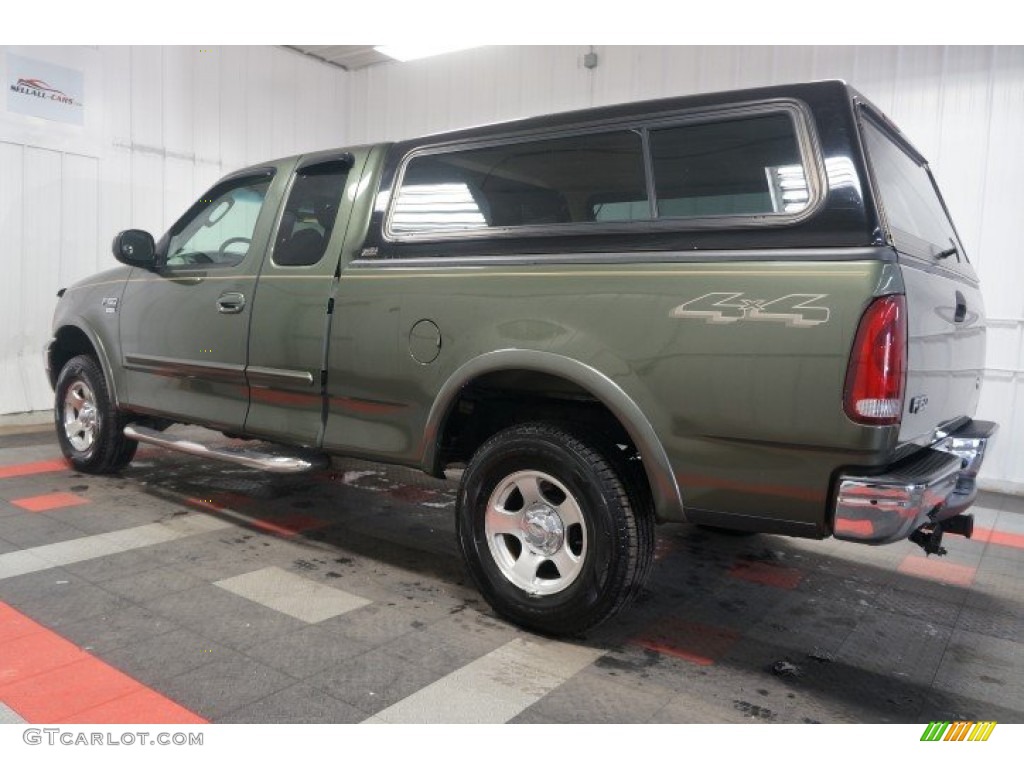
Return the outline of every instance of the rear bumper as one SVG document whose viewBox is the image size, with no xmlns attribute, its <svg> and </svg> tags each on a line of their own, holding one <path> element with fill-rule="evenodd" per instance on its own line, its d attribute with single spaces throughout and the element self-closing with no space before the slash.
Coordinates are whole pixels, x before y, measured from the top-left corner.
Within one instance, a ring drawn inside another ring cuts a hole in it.
<svg viewBox="0 0 1024 768">
<path fill-rule="evenodd" d="M 987 444 L 998 428 L 993 422 L 972 421 L 951 434 L 943 435 L 932 447 L 919 451 L 908 459 L 878 473 L 841 475 L 836 486 L 833 536 L 840 539 L 872 544 L 884 544 L 904 539 L 923 525 L 936 523 L 965 511 L 974 502 L 977 492 L 975 479 L 983 461 Z"/>
</svg>

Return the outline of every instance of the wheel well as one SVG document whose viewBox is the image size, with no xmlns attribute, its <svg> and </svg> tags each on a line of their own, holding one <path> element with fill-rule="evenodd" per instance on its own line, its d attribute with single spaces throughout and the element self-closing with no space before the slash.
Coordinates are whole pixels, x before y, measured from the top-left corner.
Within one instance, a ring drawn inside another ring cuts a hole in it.
<svg viewBox="0 0 1024 768">
<path fill-rule="evenodd" d="M 80 329 L 73 326 L 64 326 L 56 333 L 54 342 L 49 351 L 49 377 L 51 386 L 55 388 L 57 379 L 64 365 L 72 358 L 82 354 L 88 354 L 99 360 L 96 350 L 86 334 Z"/>
<path fill-rule="evenodd" d="M 539 421 L 566 424 L 599 437 L 608 446 L 618 446 L 622 460 L 627 460 L 648 491 L 648 480 L 640 465 L 638 452 L 626 429 L 608 407 L 582 386 L 556 375 L 528 370 L 506 370 L 482 375 L 468 382 L 450 408 L 439 433 L 439 448 L 435 469 L 440 475 L 446 466 L 465 464 L 485 441 L 502 429 L 521 423 Z"/>
</svg>

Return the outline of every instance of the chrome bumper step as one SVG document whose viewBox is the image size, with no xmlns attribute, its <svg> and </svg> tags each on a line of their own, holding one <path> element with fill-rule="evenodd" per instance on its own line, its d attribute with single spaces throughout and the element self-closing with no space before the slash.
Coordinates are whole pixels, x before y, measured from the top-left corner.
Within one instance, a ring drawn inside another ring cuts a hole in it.
<svg viewBox="0 0 1024 768">
<path fill-rule="evenodd" d="M 983 461 L 988 442 L 998 427 L 992 422 L 972 421 L 954 432 L 943 436 L 932 447 L 923 449 L 899 464 L 879 473 L 839 475 L 835 498 L 834 537 L 845 540 L 873 544 L 882 544 L 906 539 L 923 526 L 932 527 L 944 523 L 969 508 L 977 496 L 976 478 Z"/>
<path fill-rule="evenodd" d="M 244 447 L 213 447 L 192 440 L 168 435 L 141 425 L 129 424 L 124 429 L 124 435 L 129 439 L 196 456 L 224 461 L 247 467 L 275 473 L 292 474 L 308 472 L 327 468 L 331 462 L 326 454 L 309 450 L 280 446 L 263 449 Z"/>
</svg>

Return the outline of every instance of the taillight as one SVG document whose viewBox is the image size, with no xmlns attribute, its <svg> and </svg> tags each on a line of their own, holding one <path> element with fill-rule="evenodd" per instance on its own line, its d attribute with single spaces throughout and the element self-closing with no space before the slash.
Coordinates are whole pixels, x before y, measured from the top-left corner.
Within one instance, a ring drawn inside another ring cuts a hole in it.
<svg viewBox="0 0 1024 768">
<path fill-rule="evenodd" d="M 844 390 L 844 409 L 848 417 L 858 423 L 876 425 L 898 424 L 901 420 L 906 374 L 907 336 L 906 301 L 904 295 L 888 295 L 876 299 L 869 305 L 860 322 L 851 355 Z"/>
</svg>

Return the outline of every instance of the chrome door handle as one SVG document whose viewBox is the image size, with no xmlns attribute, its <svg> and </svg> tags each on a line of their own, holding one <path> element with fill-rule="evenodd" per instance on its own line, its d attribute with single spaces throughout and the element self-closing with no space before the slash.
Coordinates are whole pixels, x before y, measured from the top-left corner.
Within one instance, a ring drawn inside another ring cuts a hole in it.
<svg viewBox="0 0 1024 768">
<path fill-rule="evenodd" d="M 218 311 L 223 314 L 238 314 L 245 308 L 245 295 L 239 292 L 225 292 L 220 295 L 217 300 Z"/>
</svg>

